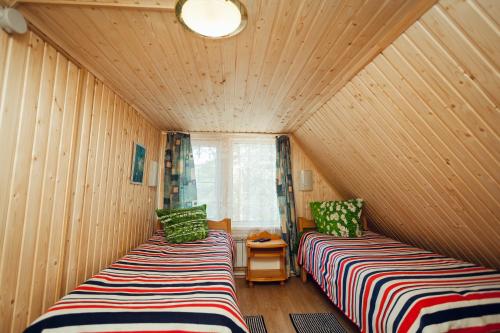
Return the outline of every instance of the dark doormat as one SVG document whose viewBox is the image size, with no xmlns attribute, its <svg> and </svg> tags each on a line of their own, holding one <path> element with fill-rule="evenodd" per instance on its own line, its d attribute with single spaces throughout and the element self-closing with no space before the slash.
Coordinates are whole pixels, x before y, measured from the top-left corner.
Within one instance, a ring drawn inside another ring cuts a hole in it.
<svg viewBox="0 0 500 333">
<path fill-rule="evenodd" d="M 264 319 L 262 315 L 258 315 L 254 316 L 244 316 L 245 321 L 249 327 L 250 333 L 267 333 L 267 330 L 265 324 Z"/>
<path fill-rule="evenodd" d="M 303 314 L 290 314 L 290 318 L 297 333 L 347 333 L 347 331 L 338 321 L 334 313 L 307 313 Z"/>
</svg>

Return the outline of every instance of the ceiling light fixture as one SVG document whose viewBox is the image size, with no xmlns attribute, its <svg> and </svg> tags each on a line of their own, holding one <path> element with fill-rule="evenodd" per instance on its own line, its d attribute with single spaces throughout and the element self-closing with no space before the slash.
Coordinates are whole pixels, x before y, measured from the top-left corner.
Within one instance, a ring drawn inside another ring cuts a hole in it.
<svg viewBox="0 0 500 333">
<path fill-rule="evenodd" d="M 191 31 L 208 38 L 223 38 L 233 36 L 237 34 L 243 30 L 247 23 L 247 12 L 245 6 L 238 0 L 178 0 L 175 7 L 176 16 L 181 24 Z"/>
</svg>

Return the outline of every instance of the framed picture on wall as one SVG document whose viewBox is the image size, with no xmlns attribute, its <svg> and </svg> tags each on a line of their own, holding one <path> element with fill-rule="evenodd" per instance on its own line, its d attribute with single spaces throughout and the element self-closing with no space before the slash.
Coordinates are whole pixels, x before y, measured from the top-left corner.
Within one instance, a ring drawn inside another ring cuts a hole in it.
<svg viewBox="0 0 500 333">
<path fill-rule="evenodd" d="M 146 148 L 142 145 L 134 142 L 133 154 L 131 178 L 131 182 L 134 184 L 143 184 L 144 180 L 144 173 L 146 157 Z"/>
</svg>

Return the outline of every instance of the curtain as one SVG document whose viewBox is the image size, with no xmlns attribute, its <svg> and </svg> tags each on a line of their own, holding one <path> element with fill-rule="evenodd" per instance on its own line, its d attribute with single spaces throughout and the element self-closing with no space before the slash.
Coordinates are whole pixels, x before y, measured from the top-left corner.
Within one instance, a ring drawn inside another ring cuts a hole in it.
<svg viewBox="0 0 500 333">
<path fill-rule="evenodd" d="M 167 142 L 165 154 L 164 169 L 164 208 L 184 208 L 196 206 L 197 202 L 197 196 L 195 175 L 194 162 L 191 144 L 190 135 L 182 133 L 167 133 Z"/>
<path fill-rule="evenodd" d="M 298 241 L 294 196 L 292 176 L 291 158 L 290 141 L 288 136 L 280 136 L 276 138 L 276 179 L 278 203 L 282 229 L 283 239 L 288 243 L 287 260 L 290 273 L 297 275 L 299 271 L 296 258 Z"/>
</svg>

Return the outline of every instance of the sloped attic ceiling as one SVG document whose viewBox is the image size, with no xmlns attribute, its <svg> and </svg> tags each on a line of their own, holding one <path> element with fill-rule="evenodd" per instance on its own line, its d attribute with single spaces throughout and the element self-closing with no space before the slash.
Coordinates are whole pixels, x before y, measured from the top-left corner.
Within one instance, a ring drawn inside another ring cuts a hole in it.
<svg viewBox="0 0 500 333">
<path fill-rule="evenodd" d="M 500 268 L 500 144 L 499 140 L 500 116 L 498 105 L 500 97 L 500 38 L 499 34 L 500 2 L 487 0 L 467 1 L 441 0 L 312 116 L 295 134 L 331 181 L 345 197 L 362 197 L 367 201 L 373 227 L 383 233 L 422 247 L 466 260 Z"/>
<path fill-rule="evenodd" d="M 173 11 L 129 8 L 29 4 L 61 0 L 19 0 L 19 8 L 34 25 L 81 63 L 91 69 L 146 115 L 154 124 L 163 129 L 202 131 L 267 132 L 288 132 L 298 127 L 309 115 L 326 101 L 368 62 L 432 5 L 436 0 L 316 0 L 312 1 L 294 0 L 244 0 L 248 9 L 249 23 L 242 33 L 229 39 L 211 40 L 199 37 L 187 31 L 178 24 Z M 140 0 L 133 3 L 157 3 L 150 0 Z M 120 0 L 116 3 L 131 3 L 131 0 Z"/>
</svg>

